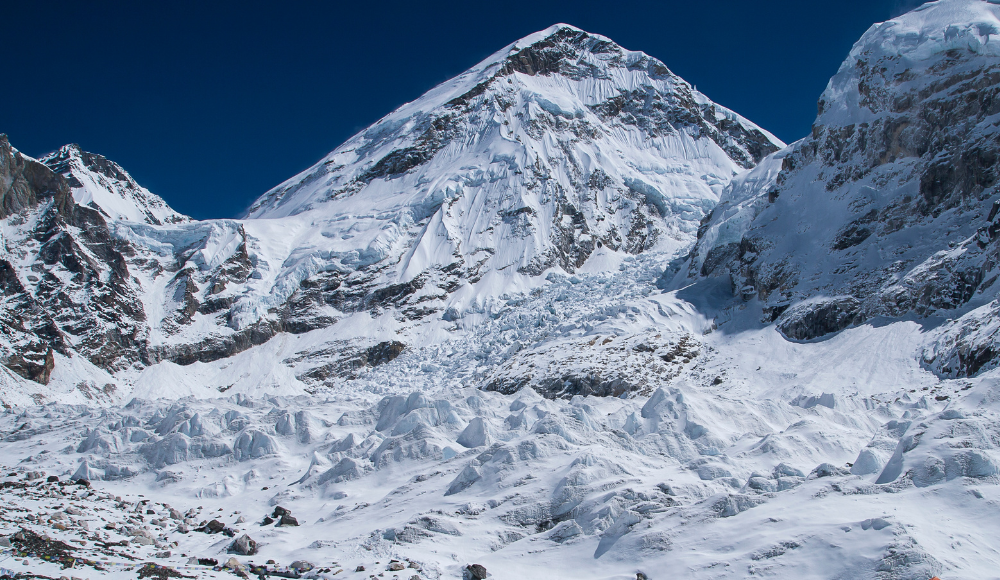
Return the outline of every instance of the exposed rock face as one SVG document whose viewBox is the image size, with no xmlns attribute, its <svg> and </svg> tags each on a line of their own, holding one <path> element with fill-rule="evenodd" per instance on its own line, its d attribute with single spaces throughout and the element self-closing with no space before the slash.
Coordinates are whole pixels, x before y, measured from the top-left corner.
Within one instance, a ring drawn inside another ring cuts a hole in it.
<svg viewBox="0 0 1000 580">
<path fill-rule="evenodd" d="M 12 338 L 15 352 L 7 355 L 8 367 L 27 378 L 46 383 L 52 368 L 52 350 L 68 355 L 71 347 L 96 365 L 111 370 L 121 370 L 142 359 L 141 324 L 145 317 L 131 280 L 123 254 L 129 248 L 111 234 L 105 221 L 96 210 L 75 205 L 66 180 L 43 165 L 20 154 L 2 137 L 0 141 L 0 170 L 3 184 L 2 213 L 18 212 L 8 218 L 16 239 L 4 240 L 5 252 L 0 267 L 5 281 L 3 293 L 8 297 L 3 314 L 4 334 Z M 23 281 L 13 265 L 14 261 L 25 271 Z"/>
<path fill-rule="evenodd" d="M 876 316 L 933 315 L 956 317 L 996 299 L 1000 250 L 996 210 L 1000 134 L 992 119 L 1000 110 L 1000 45 L 977 25 L 939 26 L 944 10 L 964 10 L 961 21 L 997 21 L 986 2 L 939 3 L 872 28 L 857 44 L 821 98 L 812 135 L 778 153 L 732 184 L 700 229 L 688 276 L 732 276 L 734 293 L 746 300 L 757 298 L 764 304 L 765 322 L 778 320 L 778 327 L 790 338 L 810 340 Z M 952 346 L 939 345 L 927 353 L 927 362 L 946 374 L 975 373 L 996 356 L 984 345 L 970 345 L 972 328 L 983 325 L 970 319 L 965 339 L 945 338 Z"/>
<path fill-rule="evenodd" d="M 39 162 L 24 156 L 11 146 L 5 134 L 0 134 L 0 218 L 33 208 L 41 201 L 51 200 L 58 209 L 67 211 L 72 204 L 68 184 Z"/>
<path fill-rule="evenodd" d="M 797 305 L 785 311 L 783 315 L 778 319 L 777 327 L 786 337 L 797 340 L 809 340 L 842 330 L 854 324 L 859 321 L 861 304 L 857 299 L 848 296 Z"/>
<path fill-rule="evenodd" d="M 26 292 L 10 263 L 5 260 L 0 263 L 0 284 L 4 298 L 2 325 L 0 329 L 6 342 L 10 346 L 3 349 L 4 365 L 23 377 L 46 385 L 54 365 L 52 350 L 53 343 L 65 349 L 65 344 L 62 334 L 56 325 L 31 295 Z"/>
</svg>

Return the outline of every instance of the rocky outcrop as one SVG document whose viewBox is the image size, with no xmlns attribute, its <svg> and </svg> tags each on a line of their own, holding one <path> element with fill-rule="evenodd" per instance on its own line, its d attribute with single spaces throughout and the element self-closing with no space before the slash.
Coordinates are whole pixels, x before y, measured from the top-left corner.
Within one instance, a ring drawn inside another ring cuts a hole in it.
<svg viewBox="0 0 1000 580">
<path fill-rule="evenodd" d="M 25 156 L 11 146 L 5 134 L 0 134 L 0 219 L 35 207 L 41 202 L 50 200 L 58 211 L 67 212 L 71 210 L 73 204 L 68 183 L 39 162 Z"/>
<path fill-rule="evenodd" d="M 850 296 L 838 298 L 819 300 L 813 302 L 801 303 L 785 311 L 777 321 L 777 329 L 788 338 L 796 340 L 809 340 L 824 336 L 842 330 L 863 320 L 860 310 L 861 302 Z"/>
<path fill-rule="evenodd" d="M 789 338 L 805 340 L 822 336 L 874 317 L 907 315 L 959 317 L 997 298 L 1000 250 L 997 239 L 997 188 L 998 130 L 993 120 L 1000 111 L 1000 53 L 995 40 L 980 34 L 977 25 L 938 26 L 939 22 L 952 21 L 942 3 L 872 28 L 857 44 L 821 98 L 812 134 L 772 157 L 730 186 L 718 206 L 703 224 L 684 279 L 702 276 L 730 276 L 737 297 L 762 302 L 765 323 L 777 320 L 779 329 Z M 996 19 L 979 3 L 961 3 L 972 18 Z M 987 356 L 982 349 L 962 357 L 970 361 Z M 952 368 L 981 368 L 978 363 L 948 364 Z"/>
</svg>

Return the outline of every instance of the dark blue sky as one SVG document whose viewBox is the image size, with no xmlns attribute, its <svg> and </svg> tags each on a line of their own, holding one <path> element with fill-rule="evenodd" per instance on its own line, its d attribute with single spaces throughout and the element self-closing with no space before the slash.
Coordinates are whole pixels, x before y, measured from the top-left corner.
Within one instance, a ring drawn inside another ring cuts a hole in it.
<svg viewBox="0 0 1000 580">
<path fill-rule="evenodd" d="M 281 2 L 7 2 L 0 25 L 5 52 L 0 89 L 0 128 L 21 151 L 37 157 L 70 141 L 117 161 L 144 185 L 182 212 L 198 218 L 236 217 L 261 193 L 307 167 L 365 126 L 511 42 L 559 21 L 608 36 L 626 48 L 654 55 L 712 99 L 739 112 L 789 142 L 808 134 L 820 94 L 854 42 L 872 23 L 889 18 L 914 0 L 770 0 L 755 2 L 731 0 L 470 2 L 426 1 L 388 2 Z"/>
</svg>

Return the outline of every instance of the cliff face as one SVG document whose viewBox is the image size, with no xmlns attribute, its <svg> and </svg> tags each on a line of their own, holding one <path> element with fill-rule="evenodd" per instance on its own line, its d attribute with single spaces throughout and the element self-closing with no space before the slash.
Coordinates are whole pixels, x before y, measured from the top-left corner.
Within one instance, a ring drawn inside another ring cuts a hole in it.
<svg viewBox="0 0 1000 580">
<path fill-rule="evenodd" d="M 1000 194 L 997 189 L 1000 136 L 994 118 L 1000 111 L 1000 44 L 993 32 L 999 24 L 996 6 L 982 2 L 938 2 L 873 28 L 858 42 L 821 98 L 812 135 L 779 152 L 733 184 L 701 229 L 687 277 L 731 275 L 734 290 L 746 299 L 759 299 L 765 321 L 775 321 L 787 338 L 807 341 L 876 317 L 901 317 L 910 314 L 929 319 L 970 317 L 969 323 L 981 329 L 982 307 L 996 310 Z M 975 374 L 996 360 L 958 321 L 950 325 L 948 338 L 928 351 L 926 362 L 943 374 Z"/>
<path fill-rule="evenodd" d="M 69 182 L 42 163 L 26 157 L 11 147 L 4 136 L 0 141 L 0 169 L 4 185 L 3 206 L 7 212 L 3 232 L 3 255 L 0 260 L 4 281 L 4 302 L 2 314 L 7 366 L 22 376 L 46 384 L 54 366 L 53 351 L 68 356 L 73 352 L 81 354 L 97 366 L 117 372 L 142 359 L 141 326 L 145 317 L 124 256 L 131 252 L 127 244 L 112 234 L 107 223 L 97 210 L 74 203 Z"/>
</svg>

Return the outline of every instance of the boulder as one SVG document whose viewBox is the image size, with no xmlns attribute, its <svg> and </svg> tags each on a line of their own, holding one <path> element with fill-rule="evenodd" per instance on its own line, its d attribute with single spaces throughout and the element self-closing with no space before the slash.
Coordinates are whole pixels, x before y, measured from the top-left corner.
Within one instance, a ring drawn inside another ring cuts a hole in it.
<svg viewBox="0 0 1000 580">
<path fill-rule="evenodd" d="M 313 564 L 307 561 L 301 560 L 296 560 L 291 563 L 290 568 L 291 568 L 300 572 L 306 572 L 311 570 L 315 568 Z"/>
</svg>

